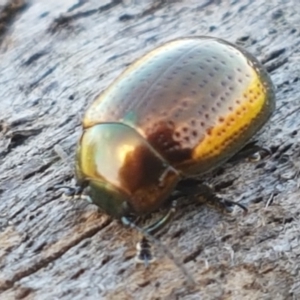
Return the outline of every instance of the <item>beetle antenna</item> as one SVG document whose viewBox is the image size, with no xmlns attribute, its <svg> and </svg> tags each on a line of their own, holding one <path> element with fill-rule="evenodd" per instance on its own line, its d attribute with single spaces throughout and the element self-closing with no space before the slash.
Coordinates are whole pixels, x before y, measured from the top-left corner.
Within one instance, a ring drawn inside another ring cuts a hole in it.
<svg viewBox="0 0 300 300">
<path fill-rule="evenodd" d="M 195 281 L 193 277 L 185 267 L 183 263 L 177 258 L 174 255 L 162 242 L 144 229 L 140 227 L 126 217 L 122 217 L 122 221 L 124 225 L 131 226 L 129 227 L 133 228 L 143 235 L 145 237 L 142 239 L 148 240 L 153 244 L 157 245 L 160 250 L 171 260 L 184 275 L 186 279 L 189 286 L 194 286 L 196 285 Z M 141 251 L 142 253 L 142 248 Z"/>
</svg>

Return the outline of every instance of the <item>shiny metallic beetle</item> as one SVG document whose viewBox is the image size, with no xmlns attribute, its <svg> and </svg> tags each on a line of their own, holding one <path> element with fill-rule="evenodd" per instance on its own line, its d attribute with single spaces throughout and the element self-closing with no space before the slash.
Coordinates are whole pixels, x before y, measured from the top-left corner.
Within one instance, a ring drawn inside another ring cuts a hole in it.
<svg viewBox="0 0 300 300">
<path fill-rule="evenodd" d="M 121 219 L 131 215 L 139 216 L 150 213 L 160 208 L 182 178 L 205 173 L 215 168 L 233 156 L 269 119 L 275 107 L 275 98 L 272 83 L 267 73 L 258 61 L 244 50 L 223 40 L 207 37 L 192 37 L 177 39 L 155 49 L 136 61 L 121 74 L 92 104 L 83 117 L 83 133 L 78 145 L 76 161 L 76 175 L 79 187 L 78 193 L 85 190 L 91 201 L 111 216 Z M 166 216 L 157 223 L 164 224 Z"/>
</svg>

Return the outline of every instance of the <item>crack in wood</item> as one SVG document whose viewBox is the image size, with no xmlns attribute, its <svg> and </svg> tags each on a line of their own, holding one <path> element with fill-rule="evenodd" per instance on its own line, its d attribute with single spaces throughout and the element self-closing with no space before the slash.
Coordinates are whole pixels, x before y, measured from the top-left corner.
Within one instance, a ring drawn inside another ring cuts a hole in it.
<svg viewBox="0 0 300 300">
<path fill-rule="evenodd" d="M 93 227 L 84 232 L 57 251 L 50 255 L 41 259 L 37 262 L 25 269 L 19 271 L 14 274 L 11 279 L 0 280 L 0 291 L 2 292 L 7 290 L 13 287 L 15 283 L 26 277 L 32 275 L 37 272 L 41 269 L 47 267 L 49 264 L 58 259 L 62 256 L 68 251 L 72 248 L 77 245 L 84 240 L 92 237 L 105 228 L 111 223 L 111 219 L 107 218 L 104 222 Z"/>
</svg>

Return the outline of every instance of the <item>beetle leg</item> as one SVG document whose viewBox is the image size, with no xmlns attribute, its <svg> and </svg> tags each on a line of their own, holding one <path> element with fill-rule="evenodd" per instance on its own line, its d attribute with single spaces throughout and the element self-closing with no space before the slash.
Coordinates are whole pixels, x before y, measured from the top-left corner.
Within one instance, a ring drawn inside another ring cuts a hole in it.
<svg viewBox="0 0 300 300">
<path fill-rule="evenodd" d="M 221 205 L 223 209 L 225 208 L 228 212 L 229 206 L 235 205 L 240 207 L 246 213 L 248 212 L 247 208 L 243 205 L 237 202 L 231 200 L 225 199 L 218 195 L 214 189 L 210 186 L 194 178 L 188 178 L 184 180 L 177 186 L 177 188 L 182 195 L 189 196 L 197 196 L 197 195 L 201 196 L 207 201 L 212 202 L 212 203 Z"/>
<path fill-rule="evenodd" d="M 155 258 L 152 254 L 151 249 L 151 245 L 147 238 L 143 236 L 140 242 L 137 243 L 137 250 L 136 261 L 142 263 L 144 263 L 146 267 L 155 260 Z M 148 226 L 143 228 L 147 233 L 153 235 L 160 230 L 170 222 L 173 218 L 176 212 L 177 201 L 173 200 L 171 208 L 168 211 L 166 215 L 165 215 L 157 221 L 152 224 Z"/>
<path fill-rule="evenodd" d="M 239 162 L 241 160 L 248 159 L 246 160 L 252 161 L 254 162 L 259 161 L 272 154 L 272 152 L 270 148 L 257 145 L 257 141 L 252 141 L 248 143 L 244 146 L 244 147 L 231 158 L 230 158 L 228 162 L 233 163 Z"/>
<path fill-rule="evenodd" d="M 243 210 L 245 214 L 248 212 L 248 209 L 243 205 L 237 202 L 227 199 L 223 199 L 220 197 L 219 197 L 216 195 L 215 197 L 218 202 L 223 206 L 226 208 L 224 209 L 228 209 L 228 203 L 231 206 L 235 205 L 239 207 Z"/>
<path fill-rule="evenodd" d="M 172 207 L 168 210 L 167 214 L 154 223 L 144 228 L 143 229 L 150 234 L 154 234 L 157 232 L 169 223 L 173 218 L 176 212 L 177 205 L 177 201 L 175 200 L 173 200 L 171 206 Z"/>
<path fill-rule="evenodd" d="M 83 184 L 76 184 L 74 187 L 62 185 L 56 185 L 55 184 L 54 189 L 59 189 L 63 190 L 64 194 L 65 197 L 68 198 L 72 198 L 70 199 L 77 198 L 82 198 L 83 196 L 82 194 L 86 186 Z"/>
<path fill-rule="evenodd" d="M 138 242 L 136 247 L 137 251 L 136 258 L 135 258 L 138 263 L 144 263 L 146 268 L 150 265 L 149 264 L 155 261 L 155 257 L 152 254 L 151 247 L 152 249 L 151 244 L 148 240 L 148 239 L 143 236 L 141 240 L 141 241 Z"/>
<path fill-rule="evenodd" d="M 153 224 L 149 226 L 145 229 L 140 227 L 131 221 L 129 217 L 122 217 L 121 220 L 124 225 L 133 228 L 143 235 L 143 239 L 142 240 L 137 247 L 139 251 L 140 256 L 144 259 L 146 252 L 142 253 L 143 249 L 142 248 L 139 250 L 139 247 L 143 245 L 149 250 L 149 240 L 152 244 L 156 244 L 161 251 L 173 262 L 184 275 L 186 279 L 189 286 L 195 286 L 196 284 L 193 277 L 185 267 L 183 263 L 177 258 L 173 255 L 172 251 L 162 243 L 158 239 L 153 236 L 153 233 L 160 229 L 169 222 L 171 218 L 174 214 L 173 211 L 176 209 L 172 205 L 171 209 L 172 212 L 169 211 L 166 216 L 161 219 Z M 147 262 L 152 262 L 153 258 L 149 261 L 151 253 L 148 253 Z M 144 262 L 145 264 L 145 259 Z"/>
<path fill-rule="evenodd" d="M 149 263 L 155 261 L 155 257 L 152 255 L 151 250 L 151 244 L 145 236 L 144 234 L 142 238 L 137 244 L 137 251 L 136 260 L 145 264 L 146 267 L 148 267 Z M 173 218 L 176 212 L 177 201 L 173 201 L 171 207 L 166 215 L 165 215 L 157 221 L 147 227 L 141 228 L 149 234 L 153 235 L 167 225 Z"/>
<path fill-rule="evenodd" d="M 245 214 L 248 212 L 248 209 L 243 205 L 239 203 L 232 200 L 222 198 L 222 196 L 218 195 L 211 186 L 210 186 L 206 184 L 201 184 L 199 187 L 198 195 L 201 195 L 207 201 L 208 201 L 212 202 L 214 205 L 217 204 L 222 207 L 221 208 L 231 212 L 230 207 L 234 205 L 239 207 L 243 210 Z"/>
<path fill-rule="evenodd" d="M 153 236 L 154 234 L 160 230 L 170 222 L 173 218 L 176 212 L 177 201 L 173 200 L 172 203 L 171 207 L 165 215 L 157 221 L 150 225 L 142 228 L 141 229 L 149 235 Z M 144 263 L 147 268 L 149 264 L 149 263 L 153 262 L 155 259 L 151 252 L 151 245 L 145 235 L 144 233 L 143 236 L 141 240 L 137 244 L 137 253 L 136 258 L 137 262 L 139 262 Z M 129 219 L 127 217 L 125 223 L 123 219 L 122 218 L 123 224 L 127 225 Z"/>
<path fill-rule="evenodd" d="M 260 161 L 267 157 L 270 157 L 272 154 L 272 150 L 268 147 L 261 147 L 258 151 L 248 157 L 247 160 L 251 162 L 255 162 Z"/>
</svg>

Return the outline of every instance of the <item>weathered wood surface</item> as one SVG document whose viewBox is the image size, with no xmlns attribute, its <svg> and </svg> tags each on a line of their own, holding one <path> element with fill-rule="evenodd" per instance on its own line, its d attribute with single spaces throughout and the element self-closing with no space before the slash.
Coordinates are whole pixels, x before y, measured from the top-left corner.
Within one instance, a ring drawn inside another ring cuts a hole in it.
<svg viewBox="0 0 300 300">
<path fill-rule="evenodd" d="M 44 1 L 27 1 L 1 1 L 0 26 L 1 58 L 0 95 L 0 299 L 252 299 L 300 299 L 299 255 L 300 209 L 299 192 L 300 84 L 300 7 L 297 0 L 248 1 L 244 0 L 128 1 L 86 1 L 82 0 Z M 159 259 L 148 269 L 134 263 L 135 245 L 139 236 L 81 202 L 76 203 L 63 200 L 60 192 L 50 190 L 53 185 L 64 182 L 69 183 L 72 177 L 72 166 L 68 161 L 60 159 L 55 150 L 59 144 L 67 153 L 72 161 L 76 142 L 80 134 L 80 119 L 86 107 L 128 64 L 147 51 L 168 40 L 187 35 L 211 35 L 241 44 L 266 64 L 277 89 L 277 110 L 271 121 L 258 138 L 260 144 L 270 147 L 273 152 L 272 156 L 256 163 L 244 161 L 234 165 L 227 165 L 211 180 L 225 197 L 248 205 L 249 213 L 245 216 L 238 210 L 231 214 L 223 214 L 200 203 L 190 200 L 180 205 L 180 211 L 168 231 L 159 237 L 184 263 L 197 282 L 195 289 L 189 289 L 185 284 L 185 279 L 172 262 L 158 253 Z"/>
</svg>

